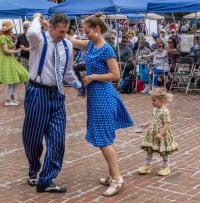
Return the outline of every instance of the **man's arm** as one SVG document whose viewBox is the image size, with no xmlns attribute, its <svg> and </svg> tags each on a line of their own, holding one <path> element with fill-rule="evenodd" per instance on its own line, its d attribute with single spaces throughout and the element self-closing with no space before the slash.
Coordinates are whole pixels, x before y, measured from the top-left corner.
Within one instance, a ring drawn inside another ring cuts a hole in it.
<svg viewBox="0 0 200 203">
<path fill-rule="evenodd" d="M 73 87 L 77 89 L 81 88 L 82 87 L 82 83 L 79 81 L 74 72 L 73 67 L 73 51 L 72 44 L 70 43 L 68 43 L 68 62 L 67 67 L 63 80 Z"/>
<path fill-rule="evenodd" d="M 39 48 L 40 42 L 42 38 L 41 33 L 41 28 L 40 17 L 36 17 L 36 19 L 35 17 L 31 24 L 26 35 L 29 42 L 30 46 L 31 49 L 35 49 Z"/>
</svg>

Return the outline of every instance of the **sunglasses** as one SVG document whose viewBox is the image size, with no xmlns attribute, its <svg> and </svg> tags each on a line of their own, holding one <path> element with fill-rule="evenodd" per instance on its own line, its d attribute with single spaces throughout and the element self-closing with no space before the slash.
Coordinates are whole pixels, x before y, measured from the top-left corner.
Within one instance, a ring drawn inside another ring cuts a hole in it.
<svg viewBox="0 0 200 203">
<path fill-rule="evenodd" d="M 125 40 L 127 41 L 122 40 L 122 43 L 127 43 L 129 41 Z"/>
<path fill-rule="evenodd" d="M 168 41 L 168 43 L 174 43 L 172 41 Z"/>
<path fill-rule="evenodd" d="M 170 33 L 176 33 L 174 31 Z"/>
<path fill-rule="evenodd" d="M 163 46 L 157 46 L 157 48 L 163 48 Z"/>
</svg>

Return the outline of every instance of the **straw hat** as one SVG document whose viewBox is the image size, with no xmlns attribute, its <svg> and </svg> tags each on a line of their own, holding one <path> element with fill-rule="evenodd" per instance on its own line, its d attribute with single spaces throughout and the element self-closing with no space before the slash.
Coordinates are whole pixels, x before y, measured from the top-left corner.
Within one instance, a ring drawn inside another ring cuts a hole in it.
<svg viewBox="0 0 200 203">
<path fill-rule="evenodd" d="M 2 31 L 4 32 L 9 30 L 13 28 L 14 27 L 16 26 L 10 21 L 3 21 L 2 24 Z"/>
<path fill-rule="evenodd" d="M 161 29 L 160 32 L 160 33 L 164 33 L 167 34 L 166 30 L 165 29 Z"/>
</svg>

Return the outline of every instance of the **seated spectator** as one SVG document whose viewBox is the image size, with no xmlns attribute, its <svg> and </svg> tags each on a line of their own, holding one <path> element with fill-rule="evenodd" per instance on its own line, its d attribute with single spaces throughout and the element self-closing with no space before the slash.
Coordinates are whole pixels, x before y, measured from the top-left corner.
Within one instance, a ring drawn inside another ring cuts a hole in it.
<svg viewBox="0 0 200 203">
<path fill-rule="evenodd" d="M 163 42 L 166 46 L 168 40 L 167 33 L 164 29 L 161 29 L 160 32 L 160 38 Z"/>
<path fill-rule="evenodd" d="M 112 32 L 107 32 L 104 37 L 105 37 L 106 42 L 109 43 L 115 52 L 117 56 L 117 46 L 114 41 L 115 40 L 112 35 Z"/>
<path fill-rule="evenodd" d="M 150 79 L 149 77 L 150 73 L 154 73 L 155 74 L 154 77 L 153 86 L 156 87 L 158 86 L 158 74 L 164 74 L 168 72 L 169 70 L 168 54 L 166 48 L 165 50 L 164 45 L 162 41 L 160 41 L 162 42 L 156 45 L 156 50 L 152 53 L 149 55 L 145 56 L 141 56 L 141 58 L 153 58 L 153 68 L 147 68 L 143 69 L 142 75 L 143 73 L 142 81 L 145 85 L 145 87 L 143 91 L 140 93 L 148 93 L 150 90 Z"/>
<path fill-rule="evenodd" d="M 112 33 L 111 31 L 112 35 L 112 39 L 114 42 L 116 47 L 117 45 L 117 33 L 115 29 L 112 29 Z M 119 37 L 118 35 L 118 41 L 119 39 L 118 44 L 120 42 Z"/>
<path fill-rule="evenodd" d="M 128 40 L 128 36 L 123 34 L 122 39 L 120 46 L 120 62 L 122 66 L 122 71 L 123 69 L 124 73 L 122 77 L 123 78 L 127 77 L 130 71 L 133 70 L 134 67 L 132 61 L 133 55 L 132 51 L 128 46 L 129 42 Z"/>
<path fill-rule="evenodd" d="M 171 36 L 170 37 L 176 40 L 177 47 L 180 51 L 181 49 L 181 39 L 179 35 L 177 33 L 175 29 L 172 29 L 171 32 Z"/>
<path fill-rule="evenodd" d="M 177 60 L 177 59 L 179 56 L 180 52 L 178 48 L 177 47 L 176 41 L 175 39 L 170 37 L 168 41 L 168 45 L 167 49 L 169 58 L 170 70 L 172 72 L 174 72 Z"/>
<path fill-rule="evenodd" d="M 155 51 L 157 49 L 157 45 L 161 43 L 163 43 L 163 42 L 160 38 L 158 34 L 157 36 L 155 36 L 153 37 L 155 41 L 156 42 L 152 44 L 151 47 L 151 51 Z M 164 43 L 164 45 L 165 45 L 165 44 Z"/>
<path fill-rule="evenodd" d="M 134 56 L 135 55 L 139 47 L 140 41 L 144 39 L 145 39 L 143 35 L 140 35 L 138 38 L 137 43 L 136 41 L 133 51 Z M 149 43 L 145 40 L 145 47 L 150 48 L 150 47 Z"/>
<path fill-rule="evenodd" d="M 77 36 L 75 37 L 78 39 L 83 39 L 83 40 L 87 38 L 85 34 L 82 26 L 80 27 L 79 28 L 79 32 Z"/>
<path fill-rule="evenodd" d="M 135 37 L 135 34 L 133 30 L 129 30 L 127 33 L 128 38 L 129 42 L 129 46 L 133 51 L 134 46 L 137 41 L 137 37 Z"/>
<path fill-rule="evenodd" d="M 194 48 L 194 53 L 195 61 L 196 61 L 200 60 L 200 37 L 195 38 L 197 39 L 197 43 Z"/>
<path fill-rule="evenodd" d="M 151 60 L 148 58 L 143 57 L 145 58 L 141 57 L 144 56 L 146 56 L 151 54 L 151 49 L 145 46 L 145 42 L 146 42 L 145 38 L 141 38 L 140 43 L 140 45 L 138 50 L 136 54 L 137 63 L 139 66 L 139 79 L 140 81 L 144 81 L 143 77 L 145 77 L 143 73 L 143 70 L 149 66 L 147 65 L 151 63 Z"/>
<path fill-rule="evenodd" d="M 200 37 L 200 29 L 197 29 L 196 32 L 196 36 Z"/>
</svg>

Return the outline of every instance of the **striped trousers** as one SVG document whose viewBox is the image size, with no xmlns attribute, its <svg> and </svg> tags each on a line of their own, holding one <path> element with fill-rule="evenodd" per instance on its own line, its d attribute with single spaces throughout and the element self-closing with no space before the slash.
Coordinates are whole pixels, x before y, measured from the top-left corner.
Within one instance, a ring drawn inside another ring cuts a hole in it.
<svg viewBox="0 0 200 203">
<path fill-rule="evenodd" d="M 65 145 L 66 114 L 64 102 L 65 99 L 63 95 L 60 94 L 58 90 L 54 90 L 46 89 L 32 85 L 33 84 L 28 84 L 24 103 L 25 115 L 23 130 L 23 142 L 26 155 L 29 162 L 29 175 L 33 175 L 40 171 L 39 177 L 38 184 L 46 186 L 52 182 L 52 179 L 56 177 L 61 169 L 63 160 Z M 42 142 L 45 137 L 46 149 L 46 153 L 41 171 L 41 164 L 40 160 L 43 148 Z"/>
</svg>

